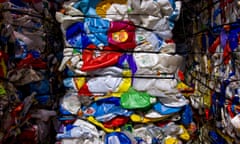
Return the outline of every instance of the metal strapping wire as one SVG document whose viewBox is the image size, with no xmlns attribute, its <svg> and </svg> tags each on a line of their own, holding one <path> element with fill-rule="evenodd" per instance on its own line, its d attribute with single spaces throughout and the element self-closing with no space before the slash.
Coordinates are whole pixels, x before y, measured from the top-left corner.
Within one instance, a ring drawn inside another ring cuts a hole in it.
<svg viewBox="0 0 240 144">
<path fill-rule="evenodd" d="M 152 74 L 147 75 L 145 74 L 137 74 L 130 76 L 132 75 L 127 76 L 123 75 L 111 75 L 107 74 L 101 75 L 102 74 L 96 75 L 97 74 L 91 75 L 92 74 L 82 75 L 76 76 L 72 77 L 72 78 L 76 77 L 75 78 L 79 77 L 94 78 L 101 77 L 105 77 L 110 76 L 114 78 L 131 78 L 146 79 L 173 79 L 175 78 L 174 74 L 168 73 L 162 73 L 164 74 L 160 74 L 160 76 L 159 76 Z"/>
<path fill-rule="evenodd" d="M 131 50 L 130 49 L 133 49 L 134 48 L 129 48 L 129 49 L 129 50 L 122 50 L 118 49 L 109 50 L 103 49 L 99 47 L 96 48 L 98 49 L 85 48 L 81 47 L 65 46 L 65 48 L 70 48 L 83 50 L 98 51 L 114 52 L 127 53 L 145 53 L 160 54 L 165 54 L 162 52 L 154 51 L 138 50 Z M 206 54 L 206 52 L 195 52 L 185 51 L 187 52 L 183 54 Z M 233 51 L 235 52 L 231 52 L 228 54 L 236 53 L 240 53 L 240 51 Z M 171 55 L 176 54 L 182 54 L 180 53 L 166 53 Z M 74 54 L 70 55 L 65 55 L 68 56 L 74 56 Z M 217 53 L 225 53 L 223 52 L 214 52 Z"/>
</svg>

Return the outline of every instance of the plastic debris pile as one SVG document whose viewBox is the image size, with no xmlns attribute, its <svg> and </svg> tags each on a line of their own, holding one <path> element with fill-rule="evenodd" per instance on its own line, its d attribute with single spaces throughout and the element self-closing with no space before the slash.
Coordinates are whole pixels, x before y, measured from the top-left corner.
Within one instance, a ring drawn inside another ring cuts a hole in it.
<svg viewBox="0 0 240 144">
<path fill-rule="evenodd" d="M 72 1 L 64 2 L 61 10 L 56 12 L 56 19 L 60 23 L 65 45 L 63 52 L 63 58 L 58 70 L 63 72 L 65 77 L 63 81 L 66 91 L 66 93 L 60 101 L 60 116 L 61 126 L 57 135 L 58 143 L 64 144 L 93 143 L 119 144 L 136 143 L 161 143 L 165 144 L 182 143 L 190 142 L 196 130 L 196 126 L 192 116 L 192 109 L 189 104 L 186 91 L 194 91 L 182 82 L 184 73 L 181 69 L 185 61 L 183 56 L 176 54 L 176 46 L 172 37 L 172 31 L 175 23 L 179 18 L 182 2 L 171 0 L 149 0 L 145 1 L 135 0 L 106 0 L 102 1 L 98 0 L 93 1 L 87 0 L 85 1 Z"/>
<path fill-rule="evenodd" d="M 10 1 L 1 1 L 0 6 L 1 15 L 0 22 L 0 74 L 0 122 L 1 126 L 0 133 L 0 143 L 5 144 L 23 144 L 30 143 L 34 144 L 45 143 L 54 143 L 58 121 L 56 120 L 58 100 L 58 95 L 60 84 L 58 77 L 57 69 L 62 58 L 62 37 L 55 34 L 61 32 L 58 27 L 58 23 L 54 19 L 55 13 L 51 13 L 53 9 L 57 8 L 57 3 L 45 1 L 26 1 L 12 0 Z"/>
<path fill-rule="evenodd" d="M 197 143 L 205 142 L 217 144 L 227 144 L 240 143 L 240 123 L 239 114 L 240 110 L 239 91 L 240 86 L 239 79 L 239 57 L 240 47 L 239 38 L 240 26 L 239 22 L 240 10 L 239 1 L 235 0 L 236 1 L 208 1 L 208 3 L 200 3 L 194 7 L 196 11 L 201 11 L 196 19 L 193 19 L 193 32 L 195 35 L 190 38 L 192 41 L 192 53 L 193 51 L 192 60 L 188 61 L 186 75 L 188 75 L 186 82 L 190 85 L 194 85 L 195 90 L 190 99 L 195 115 L 202 118 L 199 121 L 199 126 L 200 138 Z M 208 8 L 202 8 L 208 4 Z"/>
</svg>

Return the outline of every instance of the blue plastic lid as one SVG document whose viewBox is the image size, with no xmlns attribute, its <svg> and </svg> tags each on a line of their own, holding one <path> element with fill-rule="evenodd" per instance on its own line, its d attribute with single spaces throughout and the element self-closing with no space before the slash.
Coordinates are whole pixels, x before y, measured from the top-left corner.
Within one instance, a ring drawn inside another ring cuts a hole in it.
<svg viewBox="0 0 240 144">
<path fill-rule="evenodd" d="M 183 108 L 181 107 L 170 107 L 166 106 L 163 104 L 159 102 L 157 103 L 153 106 L 153 109 L 163 115 L 173 114 L 174 113 L 178 112 Z"/>
<path fill-rule="evenodd" d="M 123 133 L 119 132 L 112 132 L 114 133 L 107 134 L 105 137 L 105 144 L 131 144 L 131 142 L 130 138 Z"/>
</svg>

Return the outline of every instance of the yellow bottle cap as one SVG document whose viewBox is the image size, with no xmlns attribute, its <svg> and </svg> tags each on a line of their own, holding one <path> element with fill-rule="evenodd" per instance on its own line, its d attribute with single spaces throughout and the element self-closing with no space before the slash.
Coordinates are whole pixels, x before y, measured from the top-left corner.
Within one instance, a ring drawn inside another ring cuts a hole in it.
<svg viewBox="0 0 240 144">
<path fill-rule="evenodd" d="M 183 125 L 180 125 L 180 129 L 181 127 L 182 133 L 178 136 L 183 140 L 188 141 L 190 138 L 190 136 L 188 132 Z"/>
<path fill-rule="evenodd" d="M 179 140 L 178 139 L 174 137 L 168 136 L 166 139 L 165 137 L 164 144 L 178 144 Z"/>
<path fill-rule="evenodd" d="M 130 117 L 130 118 L 133 122 L 144 123 L 148 123 L 152 121 L 149 119 L 136 114 L 132 114 Z"/>
</svg>

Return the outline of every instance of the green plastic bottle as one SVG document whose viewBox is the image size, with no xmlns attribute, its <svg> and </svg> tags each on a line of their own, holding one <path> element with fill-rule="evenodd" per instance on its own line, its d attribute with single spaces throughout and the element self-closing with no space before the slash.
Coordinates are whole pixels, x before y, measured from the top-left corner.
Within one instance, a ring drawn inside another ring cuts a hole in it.
<svg viewBox="0 0 240 144">
<path fill-rule="evenodd" d="M 122 107 L 126 109 L 143 109 L 148 107 L 155 103 L 156 103 L 157 100 L 156 97 L 154 97 L 145 92 L 139 92 L 132 88 L 131 88 L 126 92 L 124 92 L 121 96 L 120 100 L 121 104 Z"/>
</svg>

